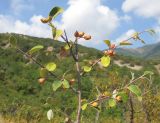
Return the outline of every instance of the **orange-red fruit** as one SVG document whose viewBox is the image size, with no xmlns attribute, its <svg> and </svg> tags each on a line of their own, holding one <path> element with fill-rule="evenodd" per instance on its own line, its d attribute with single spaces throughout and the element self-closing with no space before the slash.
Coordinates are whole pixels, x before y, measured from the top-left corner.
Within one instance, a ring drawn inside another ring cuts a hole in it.
<svg viewBox="0 0 160 123">
<path fill-rule="evenodd" d="M 122 101 L 122 100 L 121 96 L 117 96 L 116 99 L 118 102 Z"/>
<path fill-rule="evenodd" d="M 80 38 L 84 36 L 85 33 L 83 32 L 79 32 L 78 31 L 79 35 Z"/>
<path fill-rule="evenodd" d="M 84 32 L 80 32 L 76 31 L 74 34 L 75 38 L 76 37 L 82 38 L 83 37 L 85 33 Z"/>
<path fill-rule="evenodd" d="M 110 47 L 110 49 L 115 49 L 116 47 L 116 45 L 115 44 L 111 44 Z"/>
<path fill-rule="evenodd" d="M 104 51 L 105 56 L 106 55 L 113 56 L 115 55 L 115 51 L 111 49 L 112 50 L 108 50 Z"/>
<path fill-rule="evenodd" d="M 83 39 L 84 38 L 86 40 L 90 40 L 91 38 L 91 36 L 89 35 L 84 35 Z"/>
<path fill-rule="evenodd" d="M 51 21 L 53 19 L 51 18 L 53 17 L 49 16 L 46 18 L 42 18 L 41 21 L 43 23 L 47 23 Z"/>
<path fill-rule="evenodd" d="M 93 102 L 91 105 L 94 107 L 97 107 L 98 105 L 98 103 L 97 102 Z"/>
<path fill-rule="evenodd" d="M 72 79 L 69 81 L 72 86 L 75 82 L 75 79 Z"/>
<path fill-rule="evenodd" d="M 79 37 L 79 34 L 77 30 L 74 34 L 75 37 Z"/>
<path fill-rule="evenodd" d="M 45 78 L 39 78 L 38 81 L 40 84 L 44 84 L 46 80 Z"/>
</svg>

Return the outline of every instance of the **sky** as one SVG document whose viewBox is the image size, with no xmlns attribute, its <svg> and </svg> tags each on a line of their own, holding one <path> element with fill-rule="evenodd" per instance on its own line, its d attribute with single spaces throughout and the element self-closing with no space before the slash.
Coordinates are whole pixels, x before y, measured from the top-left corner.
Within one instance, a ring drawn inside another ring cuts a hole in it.
<svg viewBox="0 0 160 123">
<path fill-rule="evenodd" d="M 152 37 L 148 34 L 143 34 L 141 37 L 145 40 L 147 44 L 155 43 L 160 41 L 160 0 L 100 0 L 0 0 L 0 33 L 11 32 L 29 35 L 39 37 L 50 38 L 52 37 L 51 33 L 51 29 L 46 25 L 41 23 L 40 20 L 43 17 L 47 17 L 49 12 L 54 6 L 58 6 L 63 7 L 64 11 L 54 22 L 57 27 L 66 30 L 69 37 L 72 41 L 74 37 L 73 35 L 76 30 L 83 31 L 88 34 L 92 35 L 92 40 L 88 41 L 80 40 L 80 44 L 87 46 L 92 47 L 99 49 L 105 49 L 106 47 L 103 41 L 104 40 L 108 39 L 116 43 L 120 41 L 124 40 L 131 36 L 135 32 L 139 32 L 151 28 L 155 30 L 157 34 Z M 135 45 L 132 47 L 140 47 L 144 45 L 138 42 L 135 42 Z"/>
</svg>

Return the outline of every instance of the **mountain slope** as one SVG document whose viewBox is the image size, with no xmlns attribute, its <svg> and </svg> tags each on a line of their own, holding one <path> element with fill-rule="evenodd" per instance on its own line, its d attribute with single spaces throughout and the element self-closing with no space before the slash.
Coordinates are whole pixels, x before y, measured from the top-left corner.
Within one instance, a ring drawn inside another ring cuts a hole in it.
<svg viewBox="0 0 160 123">
<path fill-rule="evenodd" d="M 133 48 L 128 49 L 126 48 L 127 49 L 121 48 L 119 48 L 118 51 L 119 53 L 127 56 L 132 56 L 141 58 L 146 59 L 160 59 L 160 42 L 159 42 L 155 44 L 146 45 L 142 47 L 133 49 Z"/>
</svg>

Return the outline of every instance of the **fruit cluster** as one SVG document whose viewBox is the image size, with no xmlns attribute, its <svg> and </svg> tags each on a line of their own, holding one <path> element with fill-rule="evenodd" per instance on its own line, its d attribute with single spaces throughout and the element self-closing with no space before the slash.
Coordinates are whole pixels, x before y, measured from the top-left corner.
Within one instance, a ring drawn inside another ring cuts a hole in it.
<svg viewBox="0 0 160 123">
<path fill-rule="evenodd" d="M 91 39 L 91 35 L 85 34 L 84 32 L 80 32 L 76 31 L 74 34 L 75 37 L 78 38 L 84 38 L 86 40 L 90 40 Z"/>
<path fill-rule="evenodd" d="M 104 51 L 104 54 L 110 56 L 114 56 L 116 54 L 115 51 L 116 45 L 114 44 L 110 44 L 109 49 Z"/>
</svg>

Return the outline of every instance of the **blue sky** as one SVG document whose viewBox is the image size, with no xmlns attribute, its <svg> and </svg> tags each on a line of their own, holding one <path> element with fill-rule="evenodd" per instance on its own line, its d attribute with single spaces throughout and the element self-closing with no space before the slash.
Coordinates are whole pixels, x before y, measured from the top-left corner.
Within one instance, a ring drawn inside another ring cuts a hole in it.
<svg viewBox="0 0 160 123">
<path fill-rule="evenodd" d="M 151 43 L 155 43 L 160 41 L 160 35 L 159 37 L 160 31 L 160 0 L 152 0 L 152 2 L 149 0 L 1 0 L 0 7 L 0 33 L 7 32 L 11 32 L 20 33 L 33 36 L 42 37 L 51 37 L 51 32 L 48 26 L 41 23 L 40 20 L 42 17 L 46 17 L 51 8 L 55 6 L 59 6 L 64 8 L 64 13 L 60 16 L 59 16 L 55 22 L 58 28 L 66 29 L 68 34 L 71 39 L 73 38 L 73 34 L 75 30 L 84 31 L 87 33 L 92 35 L 92 41 L 81 41 L 80 43 L 87 46 L 94 47 L 99 49 L 103 49 L 106 47 L 102 40 L 109 39 L 114 42 L 118 42 L 125 39 L 131 35 L 136 31 L 142 31 L 146 29 L 151 28 L 155 29 L 157 33 L 157 37 L 152 37 L 145 33 L 142 37 L 147 43 L 147 44 Z M 143 46 L 142 44 L 136 42 L 135 47 Z"/>
</svg>

